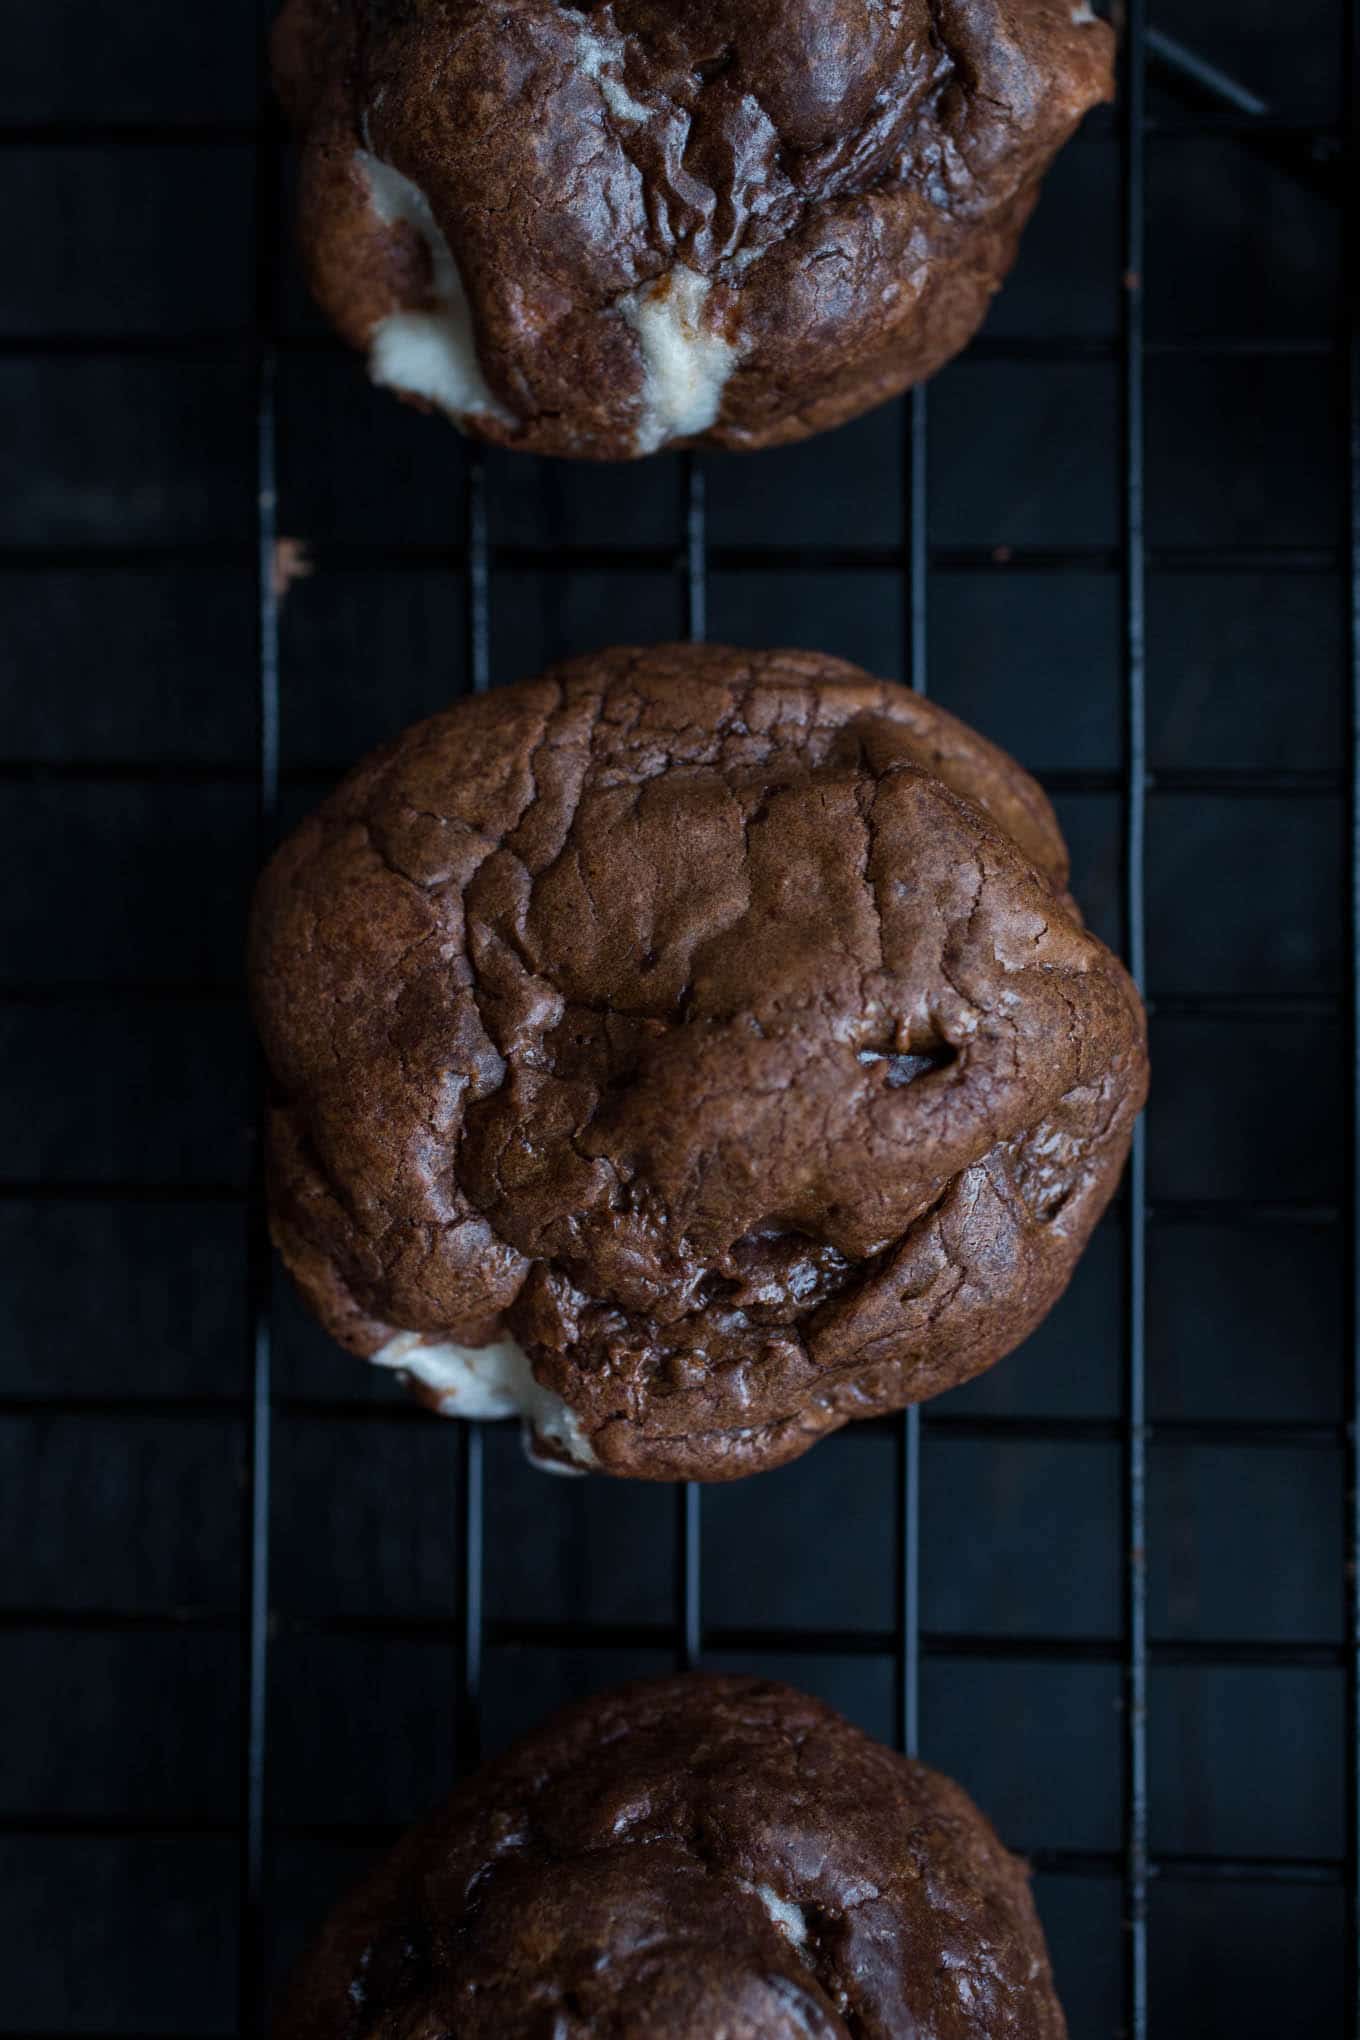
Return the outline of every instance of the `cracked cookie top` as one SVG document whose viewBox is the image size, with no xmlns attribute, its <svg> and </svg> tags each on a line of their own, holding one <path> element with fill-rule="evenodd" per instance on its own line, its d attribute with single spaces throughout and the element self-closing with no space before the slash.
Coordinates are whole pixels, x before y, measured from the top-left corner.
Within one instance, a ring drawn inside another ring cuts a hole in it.
<svg viewBox="0 0 1360 2040">
<path fill-rule="evenodd" d="M 409 1835 L 334 1915 L 295 1977 L 276 2030 L 276 2040 L 388 2040 L 417 2035 L 529 2040 L 529 2036 L 760 2040 L 1064 2040 L 1066 2030 L 1026 1875 L 958 1785 L 875 1742 L 816 1699 L 758 1679 L 693 1676 L 605 1693 L 552 1721 L 467 1783 L 431 1821 Z"/>
<path fill-rule="evenodd" d="M 523 0 L 288 0 L 275 33 L 275 71 L 286 106 L 304 134 L 300 237 L 313 291 L 343 336 L 368 353 L 373 378 L 492 441 L 546 453 L 613 459 L 700 441 L 747 449 L 795 439 L 844 421 L 933 372 L 968 342 L 1010 265 L 1046 166 L 1089 108 L 1112 93 L 1112 32 L 1070 0 Z"/>
<path fill-rule="evenodd" d="M 1015 1346 L 1058 1296 L 1117 1179 L 1145 1087 L 1144 1018 L 1128 977 L 1071 905 L 1065 849 L 1044 794 L 1014 763 L 931 702 L 823 656 L 680 646 L 600 653 L 436 715 L 363 764 L 281 848 L 261 883 L 252 926 L 252 992 L 274 1087 L 271 1165 L 274 1235 L 314 1309 L 351 1349 L 406 1369 L 434 1402 L 480 1415 L 523 1408 L 547 1457 L 650 1478 L 726 1478 L 791 1459 L 823 1431 L 951 1388 Z"/>
</svg>

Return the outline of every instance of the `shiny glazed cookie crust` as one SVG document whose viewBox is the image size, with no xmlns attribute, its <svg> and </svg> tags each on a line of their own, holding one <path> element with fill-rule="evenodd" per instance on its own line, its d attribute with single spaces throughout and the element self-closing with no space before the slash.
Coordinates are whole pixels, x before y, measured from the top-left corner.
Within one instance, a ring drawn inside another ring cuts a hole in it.
<svg viewBox="0 0 1360 2040">
<path fill-rule="evenodd" d="M 621 1689 L 562 1714 L 471 1779 L 429 1823 L 411 1833 L 335 1914 L 294 1978 L 274 2040 L 482 2040 L 598 2040 L 714 2040 L 1060 2040 L 1067 2034 L 1025 1874 L 957 1784 L 877 1744 L 817 1700 L 763 1680 L 699 1676 Z"/>
<path fill-rule="evenodd" d="M 289 0 L 275 34 L 275 69 L 282 97 L 304 139 L 300 208 L 301 247 L 314 293 L 345 339 L 368 354 L 374 380 L 447 413 L 477 437 L 537 452 L 616 460 L 697 441 L 746 450 L 794 440 L 843 422 L 931 374 L 969 341 L 1011 264 L 1046 168 L 1087 111 L 1112 93 L 1112 31 L 1074 0 L 627 0 L 572 6 L 553 0 Z"/>
<path fill-rule="evenodd" d="M 1143 1012 L 1121 964 L 1083 927 L 1066 891 L 1067 855 L 1045 796 L 1011 760 L 930 702 L 818 655 L 678 646 L 601 653 L 432 717 L 359 767 L 274 857 L 256 899 L 252 940 L 253 1000 L 275 1088 L 270 1155 L 274 1235 L 311 1305 L 350 1350 L 405 1368 L 437 1407 L 498 1392 L 527 1411 L 543 1457 L 645 1478 L 729 1478 L 793 1458 L 829 1428 L 939 1393 L 985 1368 L 1025 1337 L 1054 1302 L 1116 1184 L 1146 1084 Z"/>
</svg>

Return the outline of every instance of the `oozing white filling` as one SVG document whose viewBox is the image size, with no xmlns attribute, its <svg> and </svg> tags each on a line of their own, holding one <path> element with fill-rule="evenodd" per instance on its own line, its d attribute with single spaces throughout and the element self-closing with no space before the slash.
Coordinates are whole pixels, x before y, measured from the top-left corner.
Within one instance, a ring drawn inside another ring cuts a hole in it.
<svg viewBox="0 0 1360 2040">
<path fill-rule="evenodd" d="M 650 118 L 650 110 L 633 98 L 619 78 L 610 74 L 622 69 L 623 51 L 621 46 L 612 47 L 590 29 L 582 29 L 577 39 L 576 50 L 577 58 L 584 73 L 598 84 L 606 104 L 618 119 L 631 122 L 641 122 Z"/>
<path fill-rule="evenodd" d="M 652 284 L 620 300 L 620 310 L 639 338 L 645 378 L 635 444 L 639 453 L 650 453 L 674 439 L 700 434 L 715 422 L 738 349 L 731 342 L 702 326 L 702 314 L 711 289 L 710 281 L 682 264 Z"/>
<path fill-rule="evenodd" d="M 807 1929 L 805 1916 L 801 1908 L 791 1901 L 782 1898 L 768 1885 L 757 1884 L 744 1886 L 757 1898 L 772 1921 L 790 1941 L 799 1946 L 804 1945 L 807 1939 Z"/>
<path fill-rule="evenodd" d="M 1097 18 L 1088 0 L 1079 0 L 1079 4 L 1073 6 L 1071 12 L 1071 20 L 1074 25 L 1085 25 L 1095 22 Z"/>
<path fill-rule="evenodd" d="M 424 398 L 455 418 L 486 415 L 510 426 L 518 422 L 489 387 L 478 358 L 469 300 L 457 263 L 423 191 L 405 175 L 367 150 L 358 150 L 354 159 L 368 186 L 373 209 L 383 224 L 406 224 L 419 234 L 430 254 L 436 310 L 394 312 L 376 324 L 369 336 L 369 371 L 375 383 Z M 651 453 L 674 439 L 699 435 L 714 423 L 739 349 L 702 323 L 711 281 L 682 264 L 661 278 L 619 300 L 619 309 L 640 340 L 644 382 L 634 442 L 638 453 Z M 582 68 L 598 82 L 608 104 L 621 119 L 644 120 L 649 114 L 606 69 L 620 60 L 600 38 L 584 31 L 579 39 Z"/>
<path fill-rule="evenodd" d="M 396 1335 L 371 1356 L 374 1365 L 401 1371 L 438 1393 L 440 1414 L 489 1421 L 520 1414 L 536 1435 L 560 1448 L 580 1471 L 599 1463 L 575 1414 L 559 1395 L 537 1382 L 527 1356 L 517 1342 L 508 1339 L 478 1349 L 447 1342 L 426 1342 L 419 1333 L 409 1332 Z M 529 1452 L 535 1463 L 551 1470 L 568 1470 L 550 1457 Z"/>
<path fill-rule="evenodd" d="M 487 415 L 509 425 L 517 422 L 489 388 L 478 360 L 468 297 L 456 261 L 424 193 L 412 180 L 364 149 L 354 159 L 368 186 L 374 211 L 384 224 L 406 223 L 420 235 L 431 255 L 433 294 L 440 308 L 435 311 L 405 311 L 391 314 L 376 325 L 369 337 L 369 371 L 375 383 L 425 398 L 453 416 Z"/>
</svg>

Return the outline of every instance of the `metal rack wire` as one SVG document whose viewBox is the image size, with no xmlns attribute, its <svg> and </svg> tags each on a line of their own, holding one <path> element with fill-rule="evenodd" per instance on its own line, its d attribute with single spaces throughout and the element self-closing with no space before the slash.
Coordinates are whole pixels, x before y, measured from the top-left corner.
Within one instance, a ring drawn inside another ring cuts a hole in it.
<svg viewBox="0 0 1360 2040">
<path fill-rule="evenodd" d="M 1149 572 L 1330 573 L 1345 592 L 1351 707 L 1344 773 L 1223 767 L 1158 775 L 1158 789 L 1345 795 L 1350 819 L 1347 1012 L 1351 1123 L 1347 1200 L 1170 1201 L 1149 1196 L 1145 1135 L 1138 1133 L 1124 1201 L 1123 1393 L 1119 1418 L 990 1418 L 913 1410 L 876 1428 L 893 1439 L 892 1626 L 858 1630 L 716 1624 L 704 1614 L 701 1490 L 684 1486 L 674 1499 L 674 1606 L 643 1622 L 567 1624 L 549 1609 L 527 1622 L 487 1614 L 484 1445 L 478 1426 L 458 1426 L 452 1441 L 460 1566 L 449 1596 L 457 1660 L 453 1733 L 461 1764 L 474 1761 L 480 1742 L 484 1656 L 500 1646 L 597 1644 L 662 1650 L 680 1667 L 726 1652 L 875 1654 L 893 1662 L 896 1736 L 906 1750 L 919 1746 L 921 1667 L 938 1658 L 1110 1664 L 1123 1683 L 1122 1842 L 1118 1852 L 1049 1850 L 1037 1867 L 1121 1880 L 1124 2031 L 1134 2040 L 1150 2036 L 1149 1908 L 1159 1881 L 1345 1885 L 1348 2033 L 1360 2036 L 1360 1371 L 1360 1273 L 1353 1258 L 1347 1330 L 1347 1425 L 1190 1420 L 1149 1426 L 1146 1381 L 1148 1229 L 1219 1222 L 1354 1229 L 1360 1185 L 1360 501 L 1360 212 L 1355 205 L 1360 6 L 1346 6 L 1352 195 L 1343 362 L 1348 381 L 1347 522 L 1336 547 L 1178 548 L 1149 544 L 1144 516 L 1144 381 L 1146 365 L 1174 348 L 1147 338 L 1142 307 L 1148 135 L 1167 130 L 1148 116 L 1147 66 L 1167 58 L 1141 0 L 1127 0 L 1120 114 L 1124 298 L 1119 341 L 980 341 L 978 359 L 1116 361 L 1122 394 L 1120 543 L 1027 549 L 1011 568 L 1117 574 L 1122 592 L 1123 753 L 1120 771 L 1056 774 L 1059 787 L 1116 795 L 1123 808 L 1125 948 L 1140 983 L 1145 975 L 1148 798 L 1146 588 Z M 1119 1636 L 985 1637 L 926 1629 L 921 1599 L 921 1466 L 934 1438 L 1081 1440 L 1117 1446 L 1121 1455 L 1123 1612 Z M 1347 1609 L 1342 1643 L 1154 1639 L 1148 1628 L 1149 1446 L 1162 1439 L 1257 1448 L 1345 1446 L 1348 1482 L 1337 1573 Z M 1149 1702 L 1153 1670 L 1178 1665 L 1341 1668 L 1347 1680 L 1347 1818 L 1345 1859 L 1152 1853 L 1149 1838 Z M 679 462 L 678 547 L 544 547 L 492 543 L 487 462 L 475 452 L 466 459 L 461 542 L 445 546 L 319 545 L 317 570 L 439 568 L 461 574 L 466 624 L 464 683 L 478 692 L 492 684 L 493 568 L 671 574 L 689 635 L 707 634 L 710 573 L 749 569 L 896 573 L 902 595 L 902 675 L 920 689 L 928 684 L 927 596 L 932 575 L 991 570 L 998 562 L 987 548 L 932 544 L 927 481 L 928 394 L 918 390 L 904 403 L 901 460 L 906 525 L 900 546 L 759 546 L 710 542 L 702 461 Z M 406 1409 L 297 1401 L 274 1392 L 271 1346 L 272 1274 L 257 1167 L 248 1189 L 249 1378 L 246 1396 L 65 1399 L 64 1414 L 243 1415 L 248 1439 L 239 1635 L 244 1719 L 238 1824 L 222 1831 L 240 1842 L 239 2030 L 258 2033 L 266 1997 L 271 1646 L 276 1634 L 307 1630 L 305 1617 L 271 1617 L 270 1573 L 275 1416 L 305 1413 L 370 1424 L 425 1421 Z M 260 122 L 194 130 L 81 127 L 79 140 L 113 146 L 134 139 L 253 142 L 257 164 L 253 361 L 256 401 L 257 732 L 254 764 L 210 772 L 254 787 L 260 852 L 275 839 L 287 774 L 281 764 L 276 410 L 282 343 L 278 333 L 280 138 L 262 73 Z M 227 1628 L 221 1617 L 27 1606 L 4 1627 L 102 1630 Z M 1320 176 L 1318 149 L 1339 137 L 1237 108 L 1186 120 L 1191 132 L 1250 133 Z M 233 1184 L 7 1183 L 7 1198 L 240 1198 Z M 318 1630 L 424 1636 L 434 1625 L 422 1618 L 317 1618 Z M 161 341 L 44 335 L 46 351 L 160 351 Z M 100 567 L 147 566 L 155 549 L 100 546 Z M 59 565 L 74 553 L 50 545 L 24 551 L 25 566 Z M 1243 1010 L 1234 997 L 1180 1001 L 1176 1011 Z M 67 128 L 27 127 L 29 143 L 71 139 Z M 237 346 L 208 335 L 164 348 Z M 56 1820 L 26 1823 L 23 1832 L 62 1833 Z M 1314 1011 L 1297 999 L 1250 1010 Z M 41 988 L 13 985 L 6 997 L 41 999 Z M 0 775 L 21 782 L 30 768 L 17 759 Z M 33 1412 L 42 1400 L 25 1396 L 4 1406 Z M 1262 355 L 1270 344 L 1248 336 L 1241 350 Z M 117 780 L 119 762 L 104 760 L 98 776 Z M 1279 343 L 1305 360 L 1318 350 Z"/>
<path fill-rule="evenodd" d="M 1145 198 L 1144 169 L 1147 33 L 1145 0 L 1130 0 L 1122 84 L 1122 151 L 1124 291 L 1122 330 L 1122 555 L 1125 716 L 1124 785 L 1125 906 L 1127 962 L 1140 991 L 1146 994 L 1145 860 L 1147 763 L 1146 724 L 1146 585 L 1144 475 L 1143 299 Z M 1126 1946 L 1124 1980 L 1125 2019 L 1133 2040 L 1146 2040 L 1149 2014 L 1148 1936 L 1149 1818 L 1148 1806 L 1147 1453 L 1146 1355 L 1147 1207 L 1146 1122 L 1135 1127 L 1128 1168 L 1125 1360 L 1123 1392 L 1125 1525 L 1124 1640 L 1124 1878 Z"/>
<path fill-rule="evenodd" d="M 247 1467 L 244 1495 L 243 1651 L 242 1836 L 238 2017 L 243 2035 L 264 2030 L 268 1991 L 265 1924 L 272 1417 L 272 1253 L 266 1214 L 263 1147 L 259 1138 L 251 1162 L 247 1240 L 249 1401 L 246 1413 Z M 277 364 L 274 346 L 278 246 L 279 158 L 266 53 L 271 8 L 262 0 L 257 6 L 261 132 L 256 139 L 255 250 L 253 357 L 257 422 L 256 457 L 257 558 L 256 849 L 260 863 L 269 855 L 277 836 L 280 770 L 280 656 L 278 580 Z M 256 1070 L 256 1124 L 263 1111 L 263 1074 Z"/>
<path fill-rule="evenodd" d="M 1346 1552 L 1347 1714 L 1348 1740 L 1346 1845 L 1348 1902 L 1346 1924 L 1352 1966 L 1347 1977 L 1351 2034 L 1360 2033 L 1360 1247 L 1360 975 L 1360 198 L 1360 7 L 1352 0 L 1345 13 L 1343 72 L 1347 88 L 1348 142 L 1346 162 L 1351 192 L 1343 262 L 1346 319 L 1342 337 L 1347 415 L 1345 548 L 1342 572 L 1348 589 L 1346 645 L 1349 665 L 1348 743 L 1350 863 L 1348 899 L 1350 960 L 1347 1070 L 1351 1091 L 1351 1133 L 1349 1159 L 1351 1258 L 1347 1319 L 1347 1513 L 1344 1528 Z"/>
</svg>

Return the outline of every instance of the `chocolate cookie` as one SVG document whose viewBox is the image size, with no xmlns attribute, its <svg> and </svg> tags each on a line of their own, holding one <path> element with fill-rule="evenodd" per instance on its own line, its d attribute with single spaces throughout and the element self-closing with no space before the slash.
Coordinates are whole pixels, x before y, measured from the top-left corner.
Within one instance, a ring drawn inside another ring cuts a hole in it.
<svg viewBox="0 0 1360 2040">
<path fill-rule="evenodd" d="M 957 1784 L 891 1752 L 813 1698 L 755 1678 L 694 1676 L 623 1688 L 568 1711 L 483 1770 L 395 1850 L 335 1914 L 293 1980 L 275 2040 L 381 2040 L 414 2034 L 490 2040 L 643 2040 L 851 2040 L 1063 2040 L 1066 2031 L 1025 1872 Z"/>
<path fill-rule="evenodd" d="M 935 705 L 820 655 L 680 646 L 598 653 L 433 717 L 360 766 L 276 854 L 256 898 L 251 952 L 255 1010 L 276 1089 L 270 1152 L 274 1237 L 314 1310 L 350 1349 L 408 1374 L 435 1407 L 477 1417 L 524 1411 L 543 1457 L 649 1478 L 729 1478 L 792 1459 L 827 1429 L 939 1393 L 984 1369 L 1019 1342 L 1053 1304 L 1117 1182 L 1146 1083 L 1143 1013 L 1126 973 L 1082 923 L 1066 891 L 1067 855 L 1046 797 L 1016 764 Z"/>
<path fill-rule="evenodd" d="M 289 0 L 275 35 L 275 68 L 282 97 L 304 137 L 300 235 L 313 291 L 344 338 L 368 353 L 372 378 L 490 441 L 543 453 L 614 460 L 701 441 L 744 450 L 794 440 L 845 421 L 936 371 L 970 340 L 1010 265 L 1048 164 L 1091 106 L 1111 96 L 1113 35 L 1082 0 L 596 0 Z"/>
</svg>

